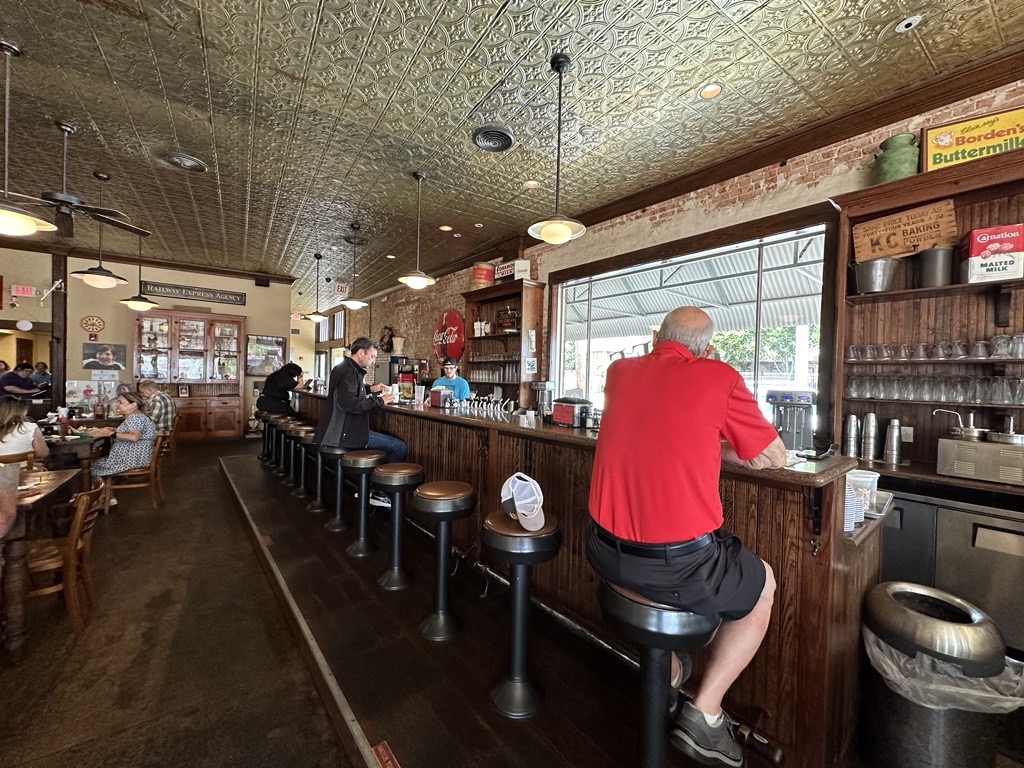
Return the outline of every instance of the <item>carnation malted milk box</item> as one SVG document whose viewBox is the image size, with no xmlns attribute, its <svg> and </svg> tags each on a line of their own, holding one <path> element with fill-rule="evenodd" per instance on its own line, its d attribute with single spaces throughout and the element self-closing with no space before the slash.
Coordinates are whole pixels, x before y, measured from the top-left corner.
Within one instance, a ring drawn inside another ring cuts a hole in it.
<svg viewBox="0 0 1024 768">
<path fill-rule="evenodd" d="M 1014 225 L 993 227 L 971 230 L 963 239 L 961 253 L 961 282 L 972 283 L 1024 278 L 1024 223 Z"/>
</svg>

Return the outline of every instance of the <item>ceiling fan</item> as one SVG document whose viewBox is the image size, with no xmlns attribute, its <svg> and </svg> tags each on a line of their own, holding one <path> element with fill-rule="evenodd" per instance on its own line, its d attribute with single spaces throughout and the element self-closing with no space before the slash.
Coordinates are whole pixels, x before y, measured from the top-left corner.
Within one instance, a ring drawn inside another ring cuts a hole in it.
<svg viewBox="0 0 1024 768">
<path fill-rule="evenodd" d="M 56 124 L 63 134 L 62 175 L 62 187 L 60 192 L 45 191 L 37 198 L 21 195 L 16 196 L 28 201 L 27 205 L 42 206 L 53 206 L 55 214 L 54 221 L 59 237 L 74 237 L 74 213 L 82 214 L 92 219 L 141 236 L 150 236 L 150 232 L 130 223 L 128 215 L 115 209 L 87 205 L 78 197 L 67 191 L 67 163 L 68 137 L 78 129 L 74 124 L 57 120 Z M 109 180 L 109 175 L 97 171 L 93 175 L 101 181 Z"/>
</svg>

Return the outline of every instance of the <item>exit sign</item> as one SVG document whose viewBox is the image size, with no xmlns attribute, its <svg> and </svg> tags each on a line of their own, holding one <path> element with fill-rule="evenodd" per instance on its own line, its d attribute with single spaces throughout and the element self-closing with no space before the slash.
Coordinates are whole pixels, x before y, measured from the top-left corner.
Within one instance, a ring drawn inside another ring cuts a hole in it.
<svg viewBox="0 0 1024 768">
<path fill-rule="evenodd" d="M 34 286 L 26 285 L 15 285 L 17 284 L 11 286 L 11 295 L 17 297 L 34 298 L 36 295 L 36 289 Z"/>
</svg>

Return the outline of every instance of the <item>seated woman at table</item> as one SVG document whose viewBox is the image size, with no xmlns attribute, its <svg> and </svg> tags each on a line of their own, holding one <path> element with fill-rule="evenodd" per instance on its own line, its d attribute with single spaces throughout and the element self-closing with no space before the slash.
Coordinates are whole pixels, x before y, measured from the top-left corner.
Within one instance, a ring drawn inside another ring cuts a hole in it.
<svg viewBox="0 0 1024 768">
<path fill-rule="evenodd" d="M 144 413 L 144 400 L 140 394 L 133 392 L 119 394 L 115 402 L 116 412 L 125 418 L 118 427 L 101 427 L 89 429 L 88 433 L 94 437 L 102 437 L 113 436 L 109 454 L 93 462 L 91 469 L 92 477 L 101 477 L 129 470 L 148 466 L 151 460 L 156 430 L 153 423 Z"/>
<path fill-rule="evenodd" d="M 15 400 L 0 400 L 0 456 L 33 451 L 37 459 L 45 458 L 49 454 L 49 449 L 37 424 L 26 420 L 29 403 Z"/>
<path fill-rule="evenodd" d="M 289 363 L 268 376 L 264 384 L 261 395 L 256 402 L 257 409 L 265 412 L 285 414 L 296 418 L 299 414 L 289 405 L 289 393 L 294 390 L 303 388 L 304 383 L 302 376 L 302 368 L 294 363 Z"/>
</svg>

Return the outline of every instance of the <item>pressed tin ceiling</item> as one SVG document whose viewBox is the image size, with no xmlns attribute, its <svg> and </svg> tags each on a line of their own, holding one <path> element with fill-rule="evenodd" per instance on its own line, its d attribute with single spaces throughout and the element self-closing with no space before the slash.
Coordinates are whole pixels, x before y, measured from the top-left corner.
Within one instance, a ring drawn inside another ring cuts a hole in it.
<svg viewBox="0 0 1024 768">
<path fill-rule="evenodd" d="M 60 188 L 60 118 L 78 124 L 69 152 L 69 189 L 94 205 L 99 193 L 93 170 L 110 173 L 103 201 L 154 232 L 145 245 L 147 258 L 296 277 L 297 309 L 312 310 L 314 252 L 324 251 L 323 276 L 348 278 L 353 248 L 341 240 L 356 219 L 369 243 L 357 248 L 360 295 L 390 290 L 415 261 L 415 170 L 424 170 L 422 269 L 436 274 L 508 240 L 553 211 L 556 79 L 547 64 L 552 52 L 565 51 L 575 62 L 566 78 L 561 212 L 571 216 L 679 177 L 890 94 L 898 88 L 935 79 L 976 60 L 1012 50 L 1024 35 L 1024 5 L 1017 0 L 692 0 L 597 0 L 566 2 L 214 0 L 3 0 L 0 35 L 20 45 L 23 55 L 13 61 L 11 190 L 30 195 Z M 517 140 L 508 152 L 484 152 L 473 144 L 472 131 L 488 123 L 509 127 Z M 104 248 L 133 255 L 135 237 L 106 227 Z M 177 170 L 165 159 L 175 153 L 193 156 L 210 166 L 206 174 Z M 96 223 L 79 216 L 73 246 L 96 247 Z M 725 85 L 721 97 L 700 102 L 695 91 L 712 80 Z M 915 13 L 925 20 L 905 35 L 895 33 L 896 24 Z M 523 188 L 528 178 L 542 181 L 538 189 Z M 37 239 L 69 244 L 51 234 Z"/>
</svg>

